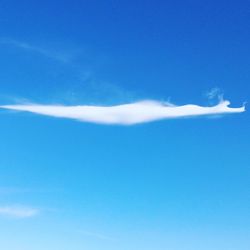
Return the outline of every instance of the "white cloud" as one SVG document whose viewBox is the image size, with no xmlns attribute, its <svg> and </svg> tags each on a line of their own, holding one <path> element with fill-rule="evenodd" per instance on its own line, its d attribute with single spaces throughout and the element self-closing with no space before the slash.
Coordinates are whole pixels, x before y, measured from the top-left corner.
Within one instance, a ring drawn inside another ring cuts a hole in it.
<svg viewBox="0 0 250 250">
<path fill-rule="evenodd" d="M 38 214 L 40 210 L 33 208 L 21 206 L 1 206 L 0 209 L 0 215 L 3 216 L 17 218 L 25 218 L 32 217 Z"/>
<path fill-rule="evenodd" d="M 73 119 L 85 122 L 89 122 L 103 124 L 109 124 L 130 125 L 154 121 L 164 119 L 171 119 L 185 117 L 189 117 L 235 113 L 240 113 L 245 111 L 245 107 L 233 108 L 229 107 L 230 101 L 224 101 L 212 107 L 206 107 L 190 104 L 181 106 L 177 106 L 155 101 L 139 101 L 141 102 L 112 106 L 91 106 L 87 105 L 75 106 L 49 105 L 32 104 L 10 105 L 6 105 L 0 106 L 0 108 L 12 110 L 32 112 L 37 114 L 49 116 Z"/>
</svg>

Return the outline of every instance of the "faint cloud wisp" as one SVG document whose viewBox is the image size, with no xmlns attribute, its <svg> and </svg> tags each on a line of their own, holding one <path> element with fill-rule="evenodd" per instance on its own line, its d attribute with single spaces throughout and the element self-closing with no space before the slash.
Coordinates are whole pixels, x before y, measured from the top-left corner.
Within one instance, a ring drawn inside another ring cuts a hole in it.
<svg viewBox="0 0 250 250">
<path fill-rule="evenodd" d="M 87 231 L 79 230 L 78 232 L 83 235 L 90 237 L 96 238 L 97 239 L 111 241 L 115 241 L 115 239 L 105 235 L 99 233 L 95 233 Z"/>
<path fill-rule="evenodd" d="M 36 216 L 40 211 L 37 209 L 29 207 L 21 206 L 1 206 L 0 209 L 0 215 L 2 216 L 14 218 L 27 218 Z"/>
<path fill-rule="evenodd" d="M 216 87 L 213 88 L 206 92 L 206 97 L 210 100 L 214 99 L 218 99 L 220 102 L 223 101 L 223 96 L 224 96 L 223 92 L 220 88 Z"/>
<path fill-rule="evenodd" d="M 65 54 L 66 53 L 61 53 L 50 50 L 40 47 L 32 45 L 28 43 L 12 39 L 6 38 L 2 38 L 0 41 L 1 44 L 6 44 L 12 46 L 29 51 L 37 53 L 48 58 L 50 58 L 64 63 L 68 63 L 70 61 L 70 57 Z"/>
</svg>

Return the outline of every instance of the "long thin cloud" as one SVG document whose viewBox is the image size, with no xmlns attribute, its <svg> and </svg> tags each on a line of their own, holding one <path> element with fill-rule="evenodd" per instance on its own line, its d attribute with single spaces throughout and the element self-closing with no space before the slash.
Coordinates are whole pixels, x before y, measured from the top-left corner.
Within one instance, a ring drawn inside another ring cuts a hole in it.
<svg viewBox="0 0 250 250">
<path fill-rule="evenodd" d="M 0 108 L 21 111 L 25 111 L 48 116 L 73 119 L 85 122 L 89 122 L 103 124 L 109 124 L 130 125 L 155 121 L 165 119 L 171 119 L 185 117 L 190 117 L 210 115 L 215 115 L 235 113 L 240 113 L 245 111 L 245 106 L 234 108 L 229 107 L 230 103 L 229 101 L 223 101 L 216 105 L 211 107 L 205 107 L 191 104 L 180 106 L 176 106 L 154 101 L 139 101 L 141 102 L 112 106 L 91 106 L 87 105 L 75 106 L 49 105 L 32 104 L 24 105 L 6 105 L 0 106 Z"/>
<path fill-rule="evenodd" d="M 39 213 L 39 210 L 34 208 L 27 207 L 21 206 L 4 206 L 0 207 L 0 215 L 2 216 L 14 218 L 27 218 L 35 216 Z"/>
</svg>

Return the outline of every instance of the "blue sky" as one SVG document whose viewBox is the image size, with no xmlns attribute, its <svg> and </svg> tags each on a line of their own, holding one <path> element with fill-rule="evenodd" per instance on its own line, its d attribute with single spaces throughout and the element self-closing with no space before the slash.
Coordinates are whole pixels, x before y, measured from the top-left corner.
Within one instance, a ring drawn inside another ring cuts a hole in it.
<svg viewBox="0 0 250 250">
<path fill-rule="evenodd" d="M 0 110 L 0 245 L 2 249 L 21 250 L 107 250 L 201 250 L 248 250 L 250 244 L 249 189 L 250 141 L 248 104 L 245 113 L 163 120 L 129 126 L 96 124 L 17 111 Z M 250 99 L 249 74 L 250 8 L 249 1 L 101 1 L 13 1 L 0 2 L 0 105 L 17 105 L 25 103 L 38 103 L 42 105 L 77 105 L 108 106 L 152 100 L 180 105 L 191 104 L 208 107 L 216 105 L 220 95 L 231 102 L 231 107 L 239 107 Z"/>
</svg>

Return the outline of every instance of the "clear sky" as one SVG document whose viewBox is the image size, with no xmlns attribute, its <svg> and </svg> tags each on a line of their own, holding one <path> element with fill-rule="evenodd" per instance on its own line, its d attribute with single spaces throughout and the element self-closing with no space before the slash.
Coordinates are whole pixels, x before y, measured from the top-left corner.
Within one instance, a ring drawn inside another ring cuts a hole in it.
<svg viewBox="0 0 250 250">
<path fill-rule="evenodd" d="M 164 120 L 127 126 L 95 124 L 16 111 L 0 110 L 0 248 L 7 250 L 224 250 L 250 250 L 250 193 L 249 180 L 250 152 L 249 112 L 246 104 L 246 112 L 239 114 Z M 116 0 L 33 1 L 1 0 L 0 5 L 0 105 L 29 103 L 71 105 L 114 105 L 147 100 L 170 102 L 176 105 L 194 104 L 204 106 L 216 105 L 222 95 L 231 102 L 231 107 L 239 107 L 246 101 L 250 101 L 250 1 L 211 1 Z"/>
</svg>

